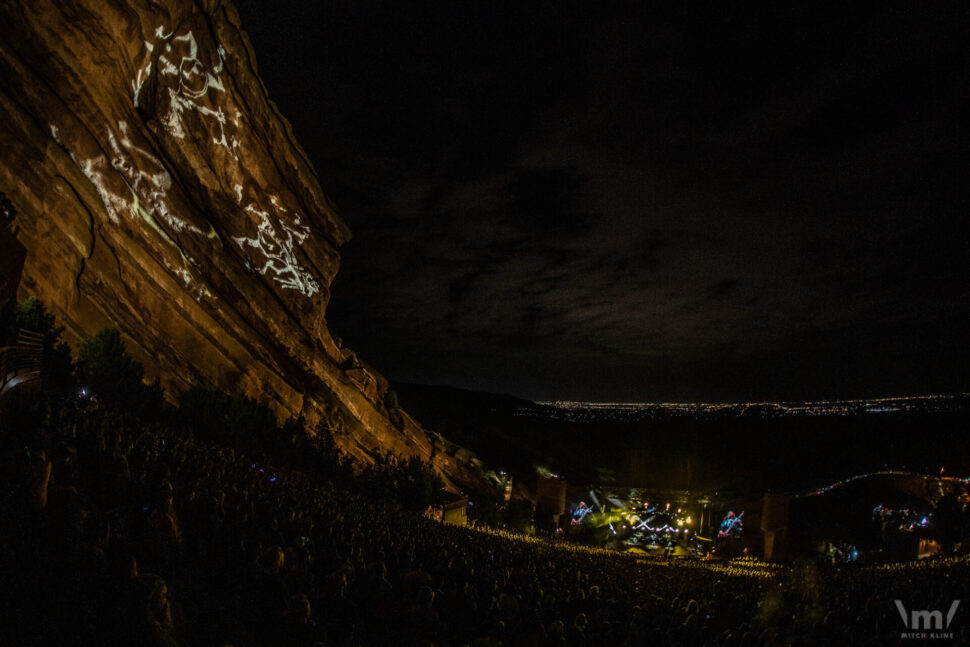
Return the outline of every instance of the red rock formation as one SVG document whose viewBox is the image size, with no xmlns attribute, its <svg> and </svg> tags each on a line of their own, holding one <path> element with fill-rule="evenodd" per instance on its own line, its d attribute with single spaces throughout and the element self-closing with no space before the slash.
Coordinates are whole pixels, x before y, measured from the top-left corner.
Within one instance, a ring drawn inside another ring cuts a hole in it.
<svg viewBox="0 0 970 647">
<path fill-rule="evenodd" d="M 4 307 L 15 298 L 20 281 L 23 264 L 26 252 L 20 244 L 7 224 L 0 222 L 0 313 Z"/>
<path fill-rule="evenodd" d="M 242 391 L 274 406 L 281 418 L 302 415 L 311 428 L 320 422 L 332 426 L 341 448 L 360 459 L 386 449 L 401 455 L 432 456 L 431 441 L 408 416 L 390 416 L 383 404 L 387 381 L 366 368 L 343 370 L 346 353 L 334 344 L 324 321 L 330 285 L 339 265 L 338 249 L 349 237 L 348 229 L 322 191 L 312 167 L 259 80 L 253 49 L 232 3 L 224 0 L 8 0 L 0 5 L 0 148 L 0 186 L 20 209 L 18 238 L 29 254 L 23 272 L 23 291 L 40 297 L 76 340 L 110 324 L 121 328 L 134 352 L 170 391 L 183 388 L 191 381 L 203 377 L 226 389 Z"/>
</svg>

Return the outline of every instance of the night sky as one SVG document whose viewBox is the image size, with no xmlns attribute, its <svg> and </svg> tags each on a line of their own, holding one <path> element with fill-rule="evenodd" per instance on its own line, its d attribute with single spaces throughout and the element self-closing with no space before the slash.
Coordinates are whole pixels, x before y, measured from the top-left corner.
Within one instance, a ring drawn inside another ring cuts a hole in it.
<svg viewBox="0 0 970 647">
<path fill-rule="evenodd" d="M 543 399 L 636 401 L 793 399 L 970 391 L 970 258 L 967 220 L 970 188 L 970 10 L 952 2 L 853 9 L 850 3 L 741 9 L 725 2 L 715 10 L 616 2 L 418 2 L 353 0 L 288 2 L 237 1 L 266 85 L 315 165 L 323 186 L 352 230 L 327 313 L 330 330 L 392 380 L 450 385 Z"/>
</svg>

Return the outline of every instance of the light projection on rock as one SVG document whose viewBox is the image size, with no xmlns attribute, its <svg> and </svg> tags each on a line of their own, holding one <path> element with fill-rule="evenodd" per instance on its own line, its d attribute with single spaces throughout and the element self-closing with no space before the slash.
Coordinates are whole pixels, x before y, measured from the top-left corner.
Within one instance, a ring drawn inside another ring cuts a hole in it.
<svg viewBox="0 0 970 647">
<path fill-rule="evenodd" d="M 301 244 L 309 235 L 309 228 L 302 224 L 301 217 L 297 213 L 293 218 L 294 226 L 289 226 L 277 218 L 278 227 L 273 225 L 268 211 L 262 210 L 255 203 L 245 206 L 245 212 L 260 217 L 256 238 L 235 237 L 234 241 L 243 248 L 251 248 L 259 251 L 266 260 L 259 269 L 260 273 L 271 278 L 284 288 L 295 290 L 308 297 L 312 296 L 321 290 L 319 284 L 308 271 L 298 263 L 294 250 L 295 245 Z M 271 197 L 271 202 L 276 209 L 283 210 L 275 197 Z"/>
<path fill-rule="evenodd" d="M 55 142 L 64 149 L 75 164 L 92 184 L 100 197 L 110 221 L 117 224 L 120 220 L 119 211 L 126 209 L 128 205 L 127 201 L 114 194 L 106 188 L 104 174 L 109 164 L 104 156 L 87 159 L 78 158 L 75 153 L 67 148 L 60 138 L 58 128 L 50 123 L 50 131 Z"/>
<path fill-rule="evenodd" d="M 209 128 L 212 143 L 227 149 L 238 163 L 239 142 L 234 132 L 239 125 L 240 110 L 220 105 L 213 98 L 226 96 L 226 85 L 222 77 L 225 70 L 226 51 L 221 45 L 216 46 L 214 55 L 207 58 L 217 61 L 210 66 L 205 63 L 195 35 L 190 31 L 177 35 L 160 25 L 155 31 L 155 42 L 144 42 L 149 57 L 132 81 L 133 103 L 138 108 L 142 87 L 151 78 L 154 52 L 161 47 L 157 60 L 157 73 L 163 82 L 162 97 L 168 100 L 159 117 L 168 134 L 178 139 L 185 139 L 187 131 L 185 120 L 187 112 L 194 111 L 202 117 L 201 123 Z M 276 196 L 270 197 L 276 219 L 271 219 L 269 211 L 261 208 L 254 196 L 262 192 L 236 182 L 233 186 L 234 201 L 249 215 L 259 217 L 255 237 L 240 236 L 232 238 L 241 249 L 259 251 L 265 259 L 258 270 L 282 287 L 309 297 L 319 292 L 320 286 L 310 273 L 297 262 L 294 247 L 308 239 L 309 230 L 297 213 L 288 225 L 280 216 L 287 211 Z M 227 119 L 227 111 L 235 115 L 231 120 Z"/>
<path fill-rule="evenodd" d="M 213 143 L 226 149 L 236 160 L 239 143 L 236 137 L 227 133 L 228 119 L 222 107 L 213 107 L 209 94 L 210 89 L 225 94 L 225 85 L 221 77 L 224 70 L 225 50 L 221 45 L 216 47 L 214 64 L 206 65 L 199 57 L 199 46 L 192 31 L 174 37 L 172 32 L 166 33 L 160 25 L 155 32 L 156 39 L 154 43 L 145 41 L 148 59 L 131 82 L 134 106 L 138 107 L 143 86 L 151 78 L 154 54 L 157 47 L 163 46 L 157 58 L 157 73 L 165 83 L 162 98 L 168 100 L 160 114 L 160 118 L 167 132 L 178 139 L 185 139 L 187 131 L 184 117 L 188 111 L 194 111 L 201 116 L 209 129 Z M 238 126 L 238 109 L 232 122 Z"/>
<path fill-rule="evenodd" d="M 50 130 L 55 141 L 66 150 L 73 161 L 92 184 L 100 197 L 110 221 L 116 224 L 120 223 L 120 214 L 127 212 L 131 218 L 144 221 L 167 243 L 176 248 L 182 260 L 182 267 L 176 267 L 164 260 L 165 267 L 182 281 L 184 287 L 191 287 L 193 282 L 191 273 L 188 268 L 191 264 L 178 244 L 159 223 L 159 219 L 174 232 L 202 233 L 198 228 L 175 216 L 172 212 L 167 200 L 167 192 L 171 185 L 171 177 L 160 160 L 144 148 L 132 143 L 128 123 L 123 121 L 118 124 L 118 134 L 109 128 L 107 132 L 107 140 L 111 149 L 110 161 L 103 155 L 87 159 L 80 159 L 61 142 L 57 127 L 51 123 Z M 198 286 L 192 289 L 197 298 L 210 295 L 207 289 Z M 116 187 L 127 186 L 129 196 L 120 194 L 109 186 L 113 179 Z M 119 175 L 124 184 L 117 181 Z"/>
<path fill-rule="evenodd" d="M 198 229 L 173 215 L 167 202 L 167 192 L 171 186 L 171 177 L 160 160 L 145 149 L 133 144 L 130 138 L 127 122 L 121 121 L 119 125 L 120 138 L 109 129 L 108 140 L 112 150 L 111 166 L 125 177 L 132 195 L 131 211 L 164 235 L 159 228 L 154 216 L 159 217 L 168 227 L 177 232 L 188 230 L 194 233 L 201 233 Z"/>
<path fill-rule="evenodd" d="M 270 209 L 264 208 L 260 189 L 244 179 L 246 175 L 235 153 L 239 145 L 234 133 L 238 119 L 226 120 L 226 107 L 213 103 L 210 89 L 226 97 L 226 87 L 221 77 L 224 70 L 225 50 L 218 45 L 213 57 L 218 63 L 208 68 L 199 57 L 199 46 L 192 31 L 176 36 L 160 27 L 155 30 L 156 43 L 145 42 L 149 57 L 131 82 L 134 107 L 139 106 L 141 92 L 153 73 L 165 80 L 160 96 L 169 100 L 158 116 L 165 132 L 177 139 L 185 139 L 187 133 L 185 119 L 186 111 L 196 111 L 203 119 L 192 122 L 192 127 L 208 126 L 212 144 L 227 149 L 237 162 L 222 169 L 229 178 L 234 178 L 232 193 L 235 202 L 248 216 L 245 221 L 256 224 L 255 236 L 236 236 L 232 238 L 248 258 L 248 264 L 283 288 L 311 297 L 320 291 L 320 283 L 298 262 L 295 249 L 309 237 L 310 231 L 299 213 L 290 213 L 275 194 L 269 196 Z M 172 188 L 172 178 L 165 165 L 153 152 L 149 143 L 136 144 L 137 132 L 127 121 L 119 121 L 116 128 L 106 128 L 108 154 L 80 159 L 59 139 L 57 127 L 51 123 L 50 130 L 56 142 L 64 148 L 95 188 L 112 223 L 119 224 L 123 213 L 144 222 L 164 240 L 177 249 L 182 262 L 180 267 L 165 261 L 165 267 L 199 298 L 212 295 L 204 286 L 193 279 L 193 264 L 172 235 L 189 234 L 217 240 L 219 235 L 210 227 L 208 234 L 175 215 L 170 205 L 169 192 Z M 162 49 L 154 66 L 152 56 L 161 45 Z"/>
<path fill-rule="evenodd" d="M 121 121 L 118 125 L 120 136 L 110 129 L 106 129 L 107 138 L 112 154 L 110 160 L 104 155 L 88 158 L 80 158 L 61 141 L 57 127 L 51 123 L 50 128 L 54 140 L 67 151 L 70 157 L 94 186 L 102 200 L 110 220 L 115 223 L 120 223 L 119 214 L 126 211 L 132 216 L 144 220 L 173 244 L 167 233 L 158 226 L 157 217 L 175 232 L 189 231 L 195 233 L 201 233 L 198 229 L 173 214 L 167 202 L 167 192 L 171 185 L 171 178 L 161 161 L 147 150 L 132 143 L 127 122 Z M 114 169 L 123 180 L 130 194 L 124 197 L 110 187 L 109 169 Z"/>
</svg>

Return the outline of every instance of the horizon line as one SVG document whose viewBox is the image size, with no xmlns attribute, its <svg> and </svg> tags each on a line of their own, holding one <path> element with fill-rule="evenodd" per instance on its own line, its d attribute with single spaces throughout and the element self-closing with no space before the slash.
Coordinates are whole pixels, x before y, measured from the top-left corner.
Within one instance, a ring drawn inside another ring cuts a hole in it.
<svg viewBox="0 0 970 647">
<path fill-rule="evenodd" d="M 807 400 L 803 401 L 791 400 L 765 401 L 722 401 L 718 402 L 688 401 L 677 402 L 669 401 L 664 402 L 648 401 L 596 401 L 574 400 L 534 400 L 535 404 L 547 406 L 578 405 L 609 406 L 641 406 L 645 405 L 666 406 L 681 406 L 688 405 L 695 406 L 722 407 L 742 405 L 809 406 L 841 404 L 851 404 L 877 402 L 890 402 L 912 400 L 924 400 L 944 398 L 954 398 L 970 396 L 970 392 L 963 392 L 899 396 L 884 396 L 869 398 L 835 399 L 831 400 Z"/>
</svg>

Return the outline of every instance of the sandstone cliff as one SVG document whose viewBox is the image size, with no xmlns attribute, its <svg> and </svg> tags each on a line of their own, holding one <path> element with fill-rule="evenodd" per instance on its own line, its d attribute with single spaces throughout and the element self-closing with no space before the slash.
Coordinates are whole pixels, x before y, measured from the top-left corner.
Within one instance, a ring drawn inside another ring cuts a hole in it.
<svg viewBox="0 0 970 647">
<path fill-rule="evenodd" d="M 336 346 L 325 325 L 330 284 L 338 268 L 338 248 L 349 238 L 349 230 L 328 201 L 307 158 L 259 80 L 254 53 L 234 7 L 226 0 L 8 0 L 0 4 L 0 186 L 18 206 L 17 235 L 27 252 L 21 291 L 42 298 L 75 340 L 109 324 L 121 328 L 135 353 L 171 392 L 200 377 L 271 403 L 281 418 L 302 415 L 311 428 L 321 421 L 331 426 L 342 449 L 364 461 L 377 450 L 430 457 L 454 478 L 462 468 L 444 452 L 432 452 L 432 442 L 410 417 L 382 405 L 387 381 Z"/>
</svg>

